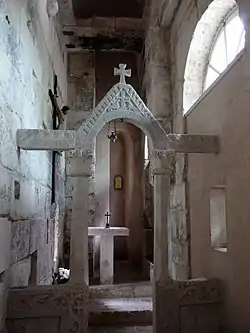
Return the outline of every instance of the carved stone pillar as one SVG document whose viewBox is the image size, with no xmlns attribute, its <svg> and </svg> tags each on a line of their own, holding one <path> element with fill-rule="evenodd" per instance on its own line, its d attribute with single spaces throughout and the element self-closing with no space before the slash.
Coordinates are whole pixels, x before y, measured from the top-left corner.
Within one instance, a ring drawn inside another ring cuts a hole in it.
<svg viewBox="0 0 250 333">
<path fill-rule="evenodd" d="M 171 172 L 166 168 L 162 167 L 158 167 L 153 169 L 154 185 L 154 278 L 155 282 L 166 281 L 169 279 L 168 264 L 168 220 L 170 205 L 170 180 Z"/>
<path fill-rule="evenodd" d="M 175 293 L 173 289 L 173 282 L 169 273 L 169 264 L 168 260 L 169 256 L 169 241 L 169 225 L 168 221 L 170 213 L 170 182 L 175 158 L 174 154 L 162 152 L 155 152 L 155 157 L 153 158 L 154 192 L 154 285 L 153 308 L 153 317 L 154 333 L 170 332 L 175 333 L 176 331 L 174 326 L 176 322 L 174 316 L 177 316 L 177 300 L 175 300 Z M 173 317 L 173 321 L 168 319 Z"/>
<path fill-rule="evenodd" d="M 89 285 L 88 262 L 88 234 L 89 212 L 89 184 L 92 173 L 91 168 L 93 159 L 91 151 L 77 151 L 76 156 L 72 162 L 73 191 L 72 208 L 71 229 L 70 252 L 70 284 L 83 284 L 84 282 Z"/>
<path fill-rule="evenodd" d="M 146 41 L 146 50 L 145 54 L 146 64 L 146 73 L 145 80 L 147 96 L 147 105 L 153 114 L 157 117 L 168 117 L 171 115 L 165 113 L 171 110 L 171 81 L 169 68 L 170 64 L 168 48 L 169 48 L 168 37 L 168 32 L 166 28 L 157 26 L 150 26 L 147 32 Z"/>
</svg>

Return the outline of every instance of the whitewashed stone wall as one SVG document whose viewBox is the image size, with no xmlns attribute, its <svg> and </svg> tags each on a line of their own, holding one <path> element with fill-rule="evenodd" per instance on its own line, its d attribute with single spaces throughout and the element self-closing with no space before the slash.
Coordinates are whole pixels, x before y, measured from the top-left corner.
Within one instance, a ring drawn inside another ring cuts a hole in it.
<svg viewBox="0 0 250 333">
<path fill-rule="evenodd" d="M 66 102 L 66 71 L 54 24 L 47 14 L 46 7 L 47 0 L 0 0 L 0 217 L 5 217 L 10 221 L 11 235 L 9 242 L 11 248 L 10 261 L 10 270 L 6 272 L 8 267 L 1 267 L 0 274 L 0 285 L 2 280 L 11 286 L 25 285 L 29 283 L 31 267 L 34 263 L 31 259 L 31 254 L 37 252 L 37 284 L 49 284 L 52 280 L 54 233 L 54 224 L 50 217 L 51 207 L 51 181 L 52 169 L 51 164 L 52 158 L 51 153 L 18 151 L 16 145 L 16 130 L 23 128 L 38 128 L 43 129 L 44 125 L 51 129 L 52 123 L 52 112 L 50 102 L 48 98 L 48 89 L 53 87 L 54 74 L 58 74 L 59 91 L 61 103 Z M 57 187 L 63 192 L 64 173 L 64 160 L 62 156 L 58 168 L 58 178 L 63 184 Z M 57 202 L 60 206 L 60 213 L 64 213 L 64 192 L 61 196 L 57 193 Z M 4 262 L 4 252 L 0 252 L 0 262 Z M 0 224 L 4 223 L 5 219 L 0 219 Z M 0 299 L 1 304 L 1 296 L 5 292 L 0 292 Z M 1 224 L 0 231 L 4 228 Z M 1 237 L 6 237 L 1 232 Z"/>
<path fill-rule="evenodd" d="M 145 82 L 146 86 L 148 103 L 151 110 L 158 116 L 168 118 L 169 129 L 177 133 L 183 133 L 185 130 L 185 125 L 183 117 L 183 88 L 186 63 L 192 37 L 198 22 L 212 1 L 213 0 L 195 0 L 177 1 L 159 0 L 155 1 L 149 0 L 145 13 L 145 17 L 147 20 L 146 59 L 146 70 Z M 189 238 L 190 231 L 188 226 L 189 220 L 187 171 L 188 167 L 187 160 L 183 154 L 178 154 L 176 158 L 175 179 L 175 184 L 173 188 L 171 203 L 171 247 L 173 264 L 172 271 L 174 278 L 185 278 L 190 277 Z M 239 0 L 235 2 L 239 5 L 241 17 L 244 21 L 246 30 L 249 30 L 249 19 L 250 15 L 249 6 L 249 2 L 244 0 Z M 162 65 L 165 60 L 165 66 L 169 68 L 170 78 L 169 82 L 163 80 L 163 70 L 159 70 L 156 59 L 160 59 Z M 157 92 L 161 92 L 166 95 L 159 101 Z M 157 38 L 157 31 L 163 31 L 163 35 L 161 39 Z M 247 34 L 247 45 L 249 40 L 249 34 Z M 155 76 L 157 84 L 153 84 Z M 159 110 L 164 110 L 160 115 Z M 163 45 L 165 45 L 165 56 L 164 49 Z M 204 55 L 200 54 L 200 58 Z"/>
</svg>

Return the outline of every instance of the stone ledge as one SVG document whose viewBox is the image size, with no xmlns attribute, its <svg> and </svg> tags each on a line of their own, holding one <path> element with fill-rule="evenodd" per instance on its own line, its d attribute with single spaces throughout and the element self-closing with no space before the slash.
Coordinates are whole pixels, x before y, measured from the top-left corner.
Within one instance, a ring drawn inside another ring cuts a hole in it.
<svg viewBox="0 0 250 333">
<path fill-rule="evenodd" d="M 148 283 L 135 283 L 118 285 L 102 286 L 91 286 L 89 289 L 89 299 L 121 298 L 127 298 L 132 297 L 130 298 L 141 297 L 152 297 L 153 292 L 152 291 L 152 285 L 149 281 Z"/>
</svg>

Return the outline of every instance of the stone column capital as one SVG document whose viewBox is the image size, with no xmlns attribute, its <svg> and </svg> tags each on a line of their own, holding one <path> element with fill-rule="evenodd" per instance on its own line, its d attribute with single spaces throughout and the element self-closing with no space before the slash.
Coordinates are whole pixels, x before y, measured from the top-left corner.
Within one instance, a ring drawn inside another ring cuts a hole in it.
<svg viewBox="0 0 250 333">
<path fill-rule="evenodd" d="M 152 161 L 152 164 L 153 174 L 158 174 L 156 175 L 163 174 L 168 174 L 168 175 L 172 173 L 175 167 L 176 158 L 176 154 L 175 152 L 171 152 L 164 150 L 154 150 L 151 157 Z"/>
<path fill-rule="evenodd" d="M 82 157 L 86 159 L 86 160 L 91 159 L 93 158 L 94 154 L 93 149 L 75 149 L 77 150 L 73 150 L 69 151 L 68 156 L 68 157 L 73 158 L 82 158 Z"/>
<path fill-rule="evenodd" d="M 68 162 L 69 166 L 68 168 L 70 173 L 68 174 L 72 177 L 91 177 L 93 173 L 94 164 L 93 151 L 91 150 L 73 150 L 75 151 L 68 152 L 67 155 L 66 159 Z"/>
</svg>

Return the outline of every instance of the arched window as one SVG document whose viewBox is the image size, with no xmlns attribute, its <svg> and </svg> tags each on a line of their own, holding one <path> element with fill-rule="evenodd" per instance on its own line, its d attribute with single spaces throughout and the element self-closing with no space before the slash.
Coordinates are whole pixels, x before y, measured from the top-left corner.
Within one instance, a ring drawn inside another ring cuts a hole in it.
<svg viewBox="0 0 250 333">
<path fill-rule="evenodd" d="M 232 10 L 223 22 L 220 30 L 212 48 L 208 63 L 206 76 L 204 82 L 204 91 L 219 77 L 245 46 L 245 32 L 243 24 L 240 18 L 238 13 L 238 9 Z"/>
<path fill-rule="evenodd" d="M 235 0 L 213 0 L 201 18 L 197 25 L 192 38 L 186 64 L 184 79 L 183 94 L 183 109 L 186 113 L 191 107 L 200 97 L 209 86 L 221 75 L 236 56 L 245 47 L 245 34 L 244 27 L 239 16 L 237 4 Z"/>
</svg>

